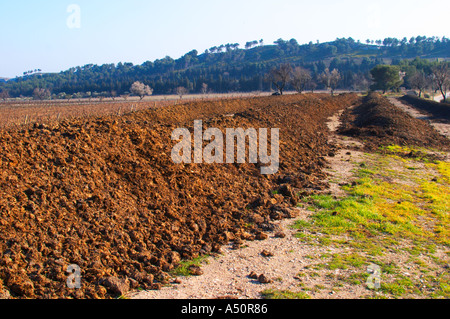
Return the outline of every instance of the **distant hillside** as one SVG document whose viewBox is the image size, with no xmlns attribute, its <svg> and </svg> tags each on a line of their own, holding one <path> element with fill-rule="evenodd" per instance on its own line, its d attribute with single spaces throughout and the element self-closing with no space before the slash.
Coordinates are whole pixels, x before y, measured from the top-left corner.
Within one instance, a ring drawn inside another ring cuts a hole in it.
<svg viewBox="0 0 450 319">
<path fill-rule="evenodd" d="M 299 45 L 295 39 L 287 41 L 279 39 L 272 45 L 264 45 L 259 41 L 248 42 L 244 48 L 239 48 L 239 44 L 228 44 L 210 48 L 201 54 L 194 50 L 175 60 L 168 56 L 153 62 L 148 61 L 139 66 L 128 63 L 78 66 L 57 74 L 34 74 L 14 79 L 0 85 L 0 89 L 9 91 L 10 96 L 31 96 L 35 88 L 49 89 L 52 94 L 105 95 L 126 94 L 133 82 L 140 81 L 152 87 L 156 95 L 173 93 L 178 86 L 186 87 L 192 93 L 199 93 L 207 86 L 209 90 L 217 93 L 238 91 L 245 92 L 258 90 L 263 91 L 271 90 L 271 84 L 264 78 L 270 69 L 283 63 L 289 63 L 293 66 L 301 66 L 310 70 L 314 81 L 327 68 L 340 70 L 342 77 L 340 88 L 356 89 L 361 85 L 365 87 L 370 80 L 369 71 L 378 64 L 398 64 L 403 59 L 413 59 L 419 57 L 423 59 L 450 59 L 450 39 L 433 37 L 420 37 L 399 40 L 394 38 L 375 41 L 367 40 L 365 44 L 348 37 L 325 43 L 311 43 Z"/>
<path fill-rule="evenodd" d="M 6 82 L 10 79 L 9 78 L 0 77 L 0 82 Z"/>
</svg>

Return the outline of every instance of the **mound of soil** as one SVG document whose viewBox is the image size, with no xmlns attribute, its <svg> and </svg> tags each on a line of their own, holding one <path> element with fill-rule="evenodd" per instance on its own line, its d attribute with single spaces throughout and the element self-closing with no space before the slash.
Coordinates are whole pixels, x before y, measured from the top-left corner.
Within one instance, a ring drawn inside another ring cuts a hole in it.
<svg viewBox="0 0 450 319">
<path fill-rule="evenodd" d="M 263 232 L 271 229 L 270 220 L 293 217 L 292 204 L 296 203 L 297 193 L 325 188 L 323 171 L 324 158 L 333 148 L 327 141 L 326 119 L 337 111 L 349 106 L 359 99 L 355 94 L 333 97 L 325 95 L 305 95 L 198 102 L 124 115 L 66 121 L 51 126 L 36 125 L 22 129 L 0 131 L 0 292 L 9 292 L 13 298 L 110 298 L 134 288 L 157 289 L 167 280 L 167 274 L 183 260 L 218 251 L 221 246 L 232 240 L 264 238 Z M 280 171 L 274 175 L 260 175 L 260 164 L 174 164 L 171 158 L 173 129 L 183 127 L 193 131 L 194 119 L 203 119 L 204 128 L 215 127 L 225 132 L 226 128 L 280 128 Z M 69 289 L 67 267 L 74 263 L 81 269 L 81 289 Z"/>
<path fill-rule="evenodd" d="M 432 120 L 437 122 L 450 124 L 450 104 L 446 103 L 439 103 L 434 101 L 426 100 L 417 97 L 406 95 L 399 99 L 405 103 L 417 109 L 422 113 L 428 116 Z"/>
<path fill-rule="evenodd" d="M 426 121 L 414 118 L 405 112 L 391 104 L 387 99 L 378 93 L 372 92 L 356 107 L 345 111 L 342 118 L 343 123 L 339 129 L 339 133 L 345 135 L 363 140 L 367 149 L 372 150 L 378 150 L 380 146 L 385 146 L 394 144 L 404 146 L 408 145 L 413 146 L 429 147 L 441 150 L 450 150 L 450 141 L 444 136 L 440 134 L 430 125 Z"/>
</svg>

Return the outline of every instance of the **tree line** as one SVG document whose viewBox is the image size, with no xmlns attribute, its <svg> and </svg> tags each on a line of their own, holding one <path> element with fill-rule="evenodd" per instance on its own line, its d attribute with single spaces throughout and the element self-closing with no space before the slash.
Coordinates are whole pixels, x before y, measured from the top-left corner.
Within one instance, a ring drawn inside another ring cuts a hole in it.
<svg viewBox="0 0 450 319">
<path fill-rule="evenodd" d="M 406 67 L 404 58 L 422 56 L 428 58 L 447 57 L 450 50 L 450 40 L 446 38 L 427 37 L 417 37 L 409 39 L 388 38 L 384 40 L 367 40 L 365 44 L 348 37 L 325 43 L 311 43 L 300 45 L 295 39 L 287 40 L 279 39 L 271 45 L 265 45 L 263 39 L 247 42 L 244 49 L 239 48 L 239 43 L 227 44 L 213 47 L 200 54 L 197 50 L 193 50 L 176 60 L 169 57 L 136 65 L 125 63 L 97 65 L 91 64 L 74 68 L 58 73 L 47 74 L 40 72 L 27 74 L 0 84 L 0 97 L 21 97 L 52 98 L 96 98 L 128 96 L 133 94 L 130 89 L 135 82 L 139 82 L 149 87 L 154 95 L 196 93 L 211 92 L 220 93 L 280 90 L 275 83 L 267 76 L 274 69 L 288 63 L 292 67 L 291 78 L 282 90 L 335 89 L 367 90 L 372 82 L 371 70 L 378 65 L 389 64 Z M 338 74 L 339 80 L 334 80 Z M 406 79 L 405 84 L 411 84 Z"/>
<path fill-rule="evenodd" d="M 309 89 L 313 92 L 319 83 L 326 88 L 331 90 L 331 94 L 333 95 L 339 84 L 342 78 L 340 73 L 336 68 L 331 71 L 327 68 L 318 76 L 316 81 L 314 81 L 310 71 L 302 67 L 298 66 L 294 68 L 289 64 L 283 64 L 279 67 L 275 67 L 268 73 L 267 78 L 276 88 L 278 93 L 282 96 L 286 87 L 290 85 L 296 92 L 301 93 Z"/>
</svg>

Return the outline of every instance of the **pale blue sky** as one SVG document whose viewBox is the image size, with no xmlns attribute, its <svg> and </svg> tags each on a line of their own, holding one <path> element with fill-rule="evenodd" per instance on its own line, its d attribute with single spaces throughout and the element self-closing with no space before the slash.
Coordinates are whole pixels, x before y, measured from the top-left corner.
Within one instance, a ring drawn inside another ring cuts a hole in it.
<svg viewBox="0 0 450 319">
<path fill-rule="evenodd" d="M 319 40 L 323 42 L 345 37 L 352 37 L 356 40 L 383 39 L 387 37 L 436 36 L 449 36 L 450 1 L 446 0 L 377 0 L 369 1 L 345 0 L 341 1 L 319 0 L 312 1 L 292 0 L 269 1 L 265 0 L 192 0 L 188 1 L 176 0 L 107 0 L 0 0 L 0 28 L 1 32 L 0 77 L 14 77 L 28 70 L 40 68 L 45 72 L 58 72 L 77 65 L 128 62 L 140 64 L 148 60 L 153 61 L 168 55 L 175 59 L 195 48 L 201 53 L 212 46 L 229 43 L 240 43 L 242 48 L 247 41 L 263 39 L 267 45 L 280 38 L 287 40 L 294 38 L 301 44 Z M 71 14 L 66 11 L 70 4 L 76 4 L 80 9 L 80 28 L 68 28 L 67 20 Z"/>
</svg>

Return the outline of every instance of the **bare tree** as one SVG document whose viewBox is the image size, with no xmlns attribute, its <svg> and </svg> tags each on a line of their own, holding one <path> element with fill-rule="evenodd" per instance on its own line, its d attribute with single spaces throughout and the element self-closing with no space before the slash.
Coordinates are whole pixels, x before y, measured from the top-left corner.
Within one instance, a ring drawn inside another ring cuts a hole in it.
<svg viewBox="0 0 450 319">
<path fill-rule="evenodd" d="M 133 83 L 130 89 L 130 92 L 140 97 L 140 100 L 143 100 L 144 96 L 148 96 L 153 94 L 153 89 L 146 85 L 138 81 L 137 81 Z"/>
<path fill-rule="evenodd" d="M 277 68 L 273 68 L 270 72 L 268 76 L 269 79 L 272 83 L 278 90 L 281 95 L 283 95 L 284 90 L 286 86 L 289 82 L 291 77 L 292 69 L 291 65 L 289 64 L 282 64 Z"/>
<path fill-rule="evenodd" d="M 450 71 L 449 66 L 448 64 L 444 62 L 439 64 L 432 69 L 432 74 L 436 87 L 441 93 L 443 97 L 443 101 L 446 102 L 447 98 L 447 92 L 450 88 Z"/>
<path fill-rule="evenodd" d="M 81 102 L 81 100 L 83 97 L 83 93 L 79 92 L 76 93 L 72 96 L 76 99 L 78 99 L 78 102 Z"/>
<path fill-rule="evenodd" d="M 104 99 L 108 96 L 108 92 L 103 92 L 99 93 L 99 101 L 102 102 L 103 102 Z"/>
<path fill-rule="evenodd" d="M 334 95 L 334 92 L 337 88 L 342 78 L 342 77 L 340 73 L 337 69 L 334 69 L 331 73 L 330 86 L 332 95 Z"/>
<path fill-rule="evenodd" d="M 70 101 L 73 97 L 73 95 L 72 94 L 68 94 L 64 92 L 60 92 L 56 97 L 58 98 L 56 99 L 64 100 L 62 99 Z"/>
<path fill-rule="evenodd" d="M 64 99 L 65 99 L 66 93 L 64 92 L 60 92 L 56 97 L 56 98 L 61 100 Z"/>
<path fill-rule="evenodd" d="M 33 92 L 33 98 L 37 100 L 41 100 L 49 99 L 51 96 L 50 90 L 41 88 L 35 88 Z"/>
<path fill-rule="evenodd" d="M 208 92 L 208 86 L 205 82 L 204 84 L 203 82 L 201 90 L 202 94 L 207 94 Z"/>
<path fill-rule="evenodd" d="M 180 97 L 181 100 L 185 94 L 186 95 L 188 93 L 188 89 L 185 88 L 180 86 L 175 89 L 176 94 Z"/>
<path fill-rule="evenodd" d="M 314 92 L 317 87 L 317 83 L 315 81 L 311 81 L 308 85 L 308 86 L 311 91 L 311 93 L 315 93 Z"/>
<path fill-rule="evenodd" d="M 320 75 L 320 81 L 328 88 L 326 89 L 331 89 L 331 95 L 334 95 L 334 91 L 335 91 L 341 79 L 341 75 L 337 69 L 332 69 L 334 70 L 330 72 L 328 68 L 326 68 L 324 72 Z"/>
<path fill-rule="evenodd" d="M 6 101 L 10 96 L 9 97 L 9 92 L 6 90 L 4 90 L 0 92 L 0 99 L 3 99 L 1 100 Z"/>
<path fill-rule="evenodd" d="M 356 91 L 366 91 L 369 89 L 370 85 L 370 83 L 366 76 L 363 75 L 365 74 L 360 73 L 356 73 L 358 74 L 354 75 L 353 80 L 352 89 Z"/>
<path fill-rule="evenodd" d="M 419 90 L 419 97 L 422 97 L 422 94 L 424 90 L 428 87 L 429 81 L 429 80 L 423 71 L 419 71 L 415 73 L 414 74 L 410 79 L 410 83 L 413 89 L 415 89 Z"/>
<path fill-rule="evenodd" d="M 113 89 L 110 93 L 112 100 L 115 101 L 115 99 L 117 96 L 117 91 L 114 90 Z"/>
<path fill-rule="evenodd" d="M 306 90 L 306 88 L 311 81 L 312 79 L 310 71 L 304 68 L 300 67 L 297 67 L 293 70 L 291 80 L 291 84 L 298 93 L 301 93 Z"/>
</svg>

